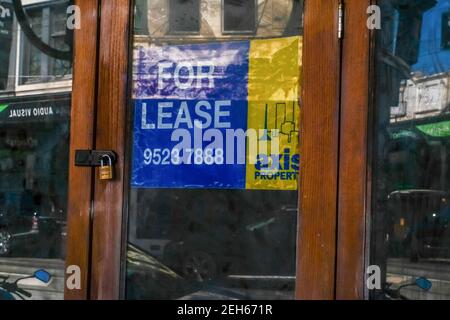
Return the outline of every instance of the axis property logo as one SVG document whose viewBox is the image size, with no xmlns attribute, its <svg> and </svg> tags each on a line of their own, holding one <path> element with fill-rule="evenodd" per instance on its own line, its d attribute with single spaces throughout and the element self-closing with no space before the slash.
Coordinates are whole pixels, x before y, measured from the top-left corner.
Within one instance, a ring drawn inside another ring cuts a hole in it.
<svg viewBox="0 0 450 320">
<path fill-rule="evenodd" d="M 253 165 L 247 167 L 247 188 L 258 188 L 258 185 L 267 184 L 271 186 L 269 189 L 279 189 L 283 187 L 295 190 L 297 181 L 299 169 L 299 155 L 298 151 L 299 135 L 298 113 L 299 107 L 297 101 L 266 103 L 264 112 L 256 112 L 261 107 L 255 106 L 255 112 L 250 121 L 255 122 L 259 121 L 264 125 L 263 129 L 258 128 L 263 134 L 259 136 L 258 147 L 258 152 L 255 158 L 249 147 L 247 163 Z M 250 102 L 250 111 L 253 106 Z M 261 122 L 261 117 L 265 120 Z"/>
</svg>

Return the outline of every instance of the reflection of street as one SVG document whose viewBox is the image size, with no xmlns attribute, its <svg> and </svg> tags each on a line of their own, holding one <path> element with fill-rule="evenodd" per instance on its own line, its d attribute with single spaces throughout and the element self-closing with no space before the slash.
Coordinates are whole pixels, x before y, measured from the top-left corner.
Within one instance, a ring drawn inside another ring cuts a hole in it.
<svg viewBox="0 0 450 320">
<path fill-rule="evenodd" d="M 406 296 L 411 299 L 450 299 L 450 260 L 427 260 L 416 262 L 412 262 L 408 259 L 388 259 L 387 266 L 387 281 L 396 284 L 412 282 L 419 277 L 425 277 L 431 281 L 433 285 L 430 291 L 426 292 L 414 287 L 402 289 L 402 293 Z"/>
<path fill-rule="evenodd" d="M 204 285 L 201 289 L 180 298 L 182 300 L 266 300 L 269 295 L 272 300 L 291 300 L 294 298 L 295 276 L 245 275 L 230 275 L 225 277 L 213 280 Z"/>
<path fill-rule="evenodd" d="M 224 284 L 230 288 L 235 288 L 234 290 L 249 299 L 256 300 L 265 300 L 269 296 L 274 300 L 292 300 L 295 296 L 294 292 L 295 284 L 295 276 L 265 275 L 229 275 L 224 280 Z"/>
<path fill-rule="evenodd" d="M 0 258 L 0 276 L 9 276 L 8 282 L 11 282 L 18 278 L 33 275 L 36 270 L 43 269 L 47 270 L 52 276 L 51 282 L 47 285 L 42 283 L 38 280 L 30 281 L 26 281 L 19 286 L 32 294 L 32 300 L 47 300 L 52 299 L 59 300 L 63 300 L 64 276 L 64 261 L 60 260 L 35 259 L 21 258 Z"/>
<path fill-rule="evenodd" d="M 269 296 L 274 300 L 292 300 L 295 296 L 294 292 L 295 284 L 295 276 L 253 275 L 229 275 L 212 281 L 204 289 L 191 295 L 189 299 L 201 297 L 213 299 L 215 294 L 220 294 L 229 298 L 227 299 L 252 300 L 265 300 Z"/>
</svg>

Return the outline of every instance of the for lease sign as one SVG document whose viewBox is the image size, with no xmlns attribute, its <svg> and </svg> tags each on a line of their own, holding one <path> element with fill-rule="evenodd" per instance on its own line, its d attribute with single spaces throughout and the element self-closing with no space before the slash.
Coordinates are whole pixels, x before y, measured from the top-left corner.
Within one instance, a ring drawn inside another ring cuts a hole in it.
<svg viewBox="0 0 450 320">
<path fill-rule="evenodd" d="M 300 67 L 301 37 L 290 37 L 277 39 L 173 46 L 158 46 L 140 47 L 135 50 L 134 107 L 132 186 L 138 188 L 212 188 L 296 190 L 300 161 L 298 150 L 298 121 L 300 108 L 298 102 Z"/>
</svg>

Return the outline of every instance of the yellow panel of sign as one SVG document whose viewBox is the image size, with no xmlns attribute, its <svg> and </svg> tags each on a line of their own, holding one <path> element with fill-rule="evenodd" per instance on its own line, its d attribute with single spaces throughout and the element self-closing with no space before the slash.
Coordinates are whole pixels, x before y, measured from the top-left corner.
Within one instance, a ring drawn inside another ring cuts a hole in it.
<svg viewBox="0 0 450 320">
<path fill-rule="evenodd" d="M 290 37 L 286 38 L 250 41 L 248 92 L 248 126 L 246 184 L 246 189 L 285 190 L 296 190 L 298 186 L 298 177 L 300 161 L 299 150 L 299 116 L 300 112 L 299 99 L 301 72 L 302 37 Z"/>
</svg>

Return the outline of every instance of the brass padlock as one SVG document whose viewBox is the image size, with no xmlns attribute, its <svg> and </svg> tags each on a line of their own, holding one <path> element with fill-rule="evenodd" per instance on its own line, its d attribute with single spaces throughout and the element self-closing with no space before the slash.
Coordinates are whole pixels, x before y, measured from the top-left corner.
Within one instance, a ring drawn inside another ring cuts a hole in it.
<svg viewBox="0 0 450 320">
<path fill-rule="evenodd" d="M 112 180 L 114 176 L 113 173 L 112 159 L 111 158 L 109 155 L 104 155 L 101 159 L 100 161 L 101 165 L 99 169 L 100 176 L 100 180 Z M 109 164 L 105 165 L 104 158 L 106 158 L 108 159 L 108 163 Z"/>
</svg>

